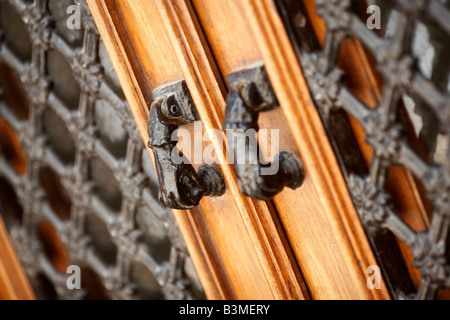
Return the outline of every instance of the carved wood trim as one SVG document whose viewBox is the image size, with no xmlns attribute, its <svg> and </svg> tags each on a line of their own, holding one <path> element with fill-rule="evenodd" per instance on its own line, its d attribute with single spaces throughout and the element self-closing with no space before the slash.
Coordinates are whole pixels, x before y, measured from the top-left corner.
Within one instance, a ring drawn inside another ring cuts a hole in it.
<svg viewBox="0 0 450 320">
<path fill-rule="evenodd" d="M 124 36 L 128 33 L 120 23 L 120 16 L 113 2 L 103 1 L 93 1 L 87 0 L 88 4 L 111 59 L 131 109 L 144 143 L 148 142 L 147 121 L 147 116 L 146 112 L 147 104 L 142 92 L 149 89 L 141 86 L 137 78 L 137 74 L 142 74 L 142 70 L 136 70 L 132 67 L 139 65 L 136 58 L 130 53 L 135 53 L 129 41 L 122 41 L 121 35 Z M 198 223 L 195 218 L 195 208 L 192 212 L 186 211 L 173 210 L 178 225 L 188 248 L 206 295 L 210 299 L 219 299 L 232 298 L 234 295 L 227 280 L 223 275 L 221 268 L 221 263 L 217 261 L 217 257 L 209 238 L 205 233 L 204 226 Z M 148 155 L 152 157 L 150 150 Z"/>
<path fill-rule="evenodd" d="M 185 0 L 162 1 L 158 1 L 160 12 L 167 24 L 168 33 L 187 81 L 191 85 L 190 89 L 205 127 L 214 129 L 221 128 L 224 119 L 223 108 L 225 104 L 224 87 L 219 74 L 201 30 L 190 2 Z M 231 191 L 238 207 L 240 215 L 249 235 L 260 262 L 272 287 L 274 298 L 279 299 L 301 299 L 308 298 L 308 294 L 281 226 L 272 208 L 267 203 L 250 199 L 242 195 L 237 185 L 235 174 L 230 165 L 225 164 L 221 167 L 227 179 L 227 184 Z M 220 160 L 225 163 L 225 153 Z M 222 141 L 214 141 L 218 146 Z"/>
<path fill-rule="evenodd" d="M 248 200 L 240 194 L 234 179 L 233 171 L 229 165 L 221 166 L 235 201 L 236 212 L 228 212 L 229 215 L 237 215 L 247 230 L 249 239 L 258 259 L 254 262 L 250 256 L 248 261 L 237 261 L 233 263 L 242 263 L 263 269 L 265 276 L 262 282 L 267 281 L 270 291 L 264 291 L 265 285 L 261 286 L 262 291 L 254 294 L 267 299 L 301 299 L 308 295 L 297 266 L 290 250 L 289 245 L 284 236 L 283 231 L 270 204 Z M 204 52 L 195 51 L 196 57 L 192 59 L 195 52 L 187 49 L 194 45 L 197 51 L 205 45 L 204 41 L 195 22 L 192 18 L 190 9 L 180 11 L 180 6 L 188 5 L 182 2 L 158 1 L 157 5 L 165 21 L 165 25 L 168 30 L 179 32 L 178 20 L 183 19 L 183 26 L 189 26 L 189 30 L 183 30 L 184 37 L 188 34 L 191 38 L 180 38 L 186 42 L 180 42 L 178 36 L 170 35 L 173 44 L 179 45 L 175 50 L 189 88 L 206 128 L 220 128 L 223 117 L 219 108 L 210 108 L 224 104 L 224 91 L 219 79 L 214 73 L 214 68 L 210 63 L 211 56 Z M 148 141 L 148 134 L 146 130 L 147 109 L 151 101 L 147 97 L 149 87 L 145 82 L 145 71 L 139 68 L 139 61 L 135 61 L 134 50 L 126 29 L 121 23 L 120 13 L 113 2 L 88 0 L 89 5 L 119 78 L 144 141 Z M 200 207 L 190 211 L 173 210 L 180 229 L 183 235 L 208 298 L 213 299 L 254 298 L 240 294 L 238 283 L 245 283 L 246 274 L 229 274 L 221 260 L 226 259 L 231 263 L 233 259 L 231 254 L 227 257 L 220 256 L 216 249 L 216 242 L 224 235 L 213 234 L 209 231 Z M 233 242 L 233 235 L 229 234 L 226 238 Z M 191 64 L 196 59 L 200 59 L 202 63 Z"/>
</svg>

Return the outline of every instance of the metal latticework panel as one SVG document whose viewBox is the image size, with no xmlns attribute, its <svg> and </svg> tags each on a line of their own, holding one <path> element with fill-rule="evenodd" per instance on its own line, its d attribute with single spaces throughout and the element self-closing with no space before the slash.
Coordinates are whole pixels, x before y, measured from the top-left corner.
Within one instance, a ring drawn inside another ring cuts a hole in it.
<svg viewBox="0 0 450 320">
<path fill-rule="evenodd" d="M 316 0 L 318 15 L 325 21 L 327 29 L 323 49 L 310 37 L 314 32 L 305 20 L 307 15 L 305 8 L 300 8 L 296 18 L 286 8 L 293 5 L 291 0 L 280 1 L 280 9 L 296 48 L 309 87 L 341 162 L 355 163 L 355 156 L 351 156 L 350 139 L 346 136 L 344 143 L 337 141 L 335 136 L 344 136 L 337 121 L 339 113 L 344 111 L 353 117 L 365 131 L 366 141 L 373 153 L 369 168 L 362 170 L 347 167 L 344 171 L 355 206 L 387 277 L 393 297 L 402 298 L 433 299 L 439 289 L 450 287 L 449 242 L 450 208 L 450 106 L 449 84 L 450 64 L 450 11 L 448 2 L 435 0 L 362 1 L 340 0 Z M 396 213 L 395 201 L 387 185 L 388 175 L 391 169 L 400 166 L 406 168 L 423 187 L 431 211 L 428 230 L 415 230 Z M 345 72 L 340 65 L 343 44 L 346 39 L 359 40 L 373 61 L 372 65 L 378 74 L 382 84 L 380 103 L 376 107 L 365 105 L 349 87 Z M 401 277 L 408 277 L 407 273 L 395 271 L 396 265 L 389 260 L 400 254 L 392 248 L 376 247 L 380 240 L 393 235 L 408 245 L 414 258 L 412 263 L 420 272 L 420 285 L 416 293 L 411 285 L 399 285 Z M 366 9 L 370 3 L 380 6 L 383 23 L 383 30 L 370 30 L 366 23 Z M 410 113 L 414 127 L 421 136 L 412 138 L 405 123 L 405 110 Z M 416 143 L 420 140 L 425 141 L 427 152 L 419 152 Z M 338 150 L 344 144 L 344 150 Z"/>
<path fill-rule="evenodd" d="M 9 0 L 0 0 L 0 110 L 1 122 L 2 132 L 0 160 L 0 210 L 9 230 L 10 235 L 38 297 L 70 299 L 90 298 L 137 299 L 159 298 L 180 299 L 202 298 L 203 294 L 184 243 L 170 211 L 162 207 L 157 200 L 157 178 L 129 108 L 125 100 L 86 3 L 82 0 Z M 67 289 L 65 268 L 72 263 L 81 267 L 83 290 Z M 70 15 L 66 13 L 69 5 L 76 5 L 81 11 L 81 30 L 68 30 L 66 23 Z M 14 140 L 23 152 L 23 165 L 20 164 L 20 153 L 11 146 Z"/>
</svg>

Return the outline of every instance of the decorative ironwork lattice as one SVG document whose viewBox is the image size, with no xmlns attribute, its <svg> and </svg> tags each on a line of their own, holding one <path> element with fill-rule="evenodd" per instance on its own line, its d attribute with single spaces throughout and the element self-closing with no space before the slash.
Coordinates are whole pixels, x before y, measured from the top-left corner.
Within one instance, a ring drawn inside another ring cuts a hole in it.
<svg viewBox="0 0 450 320">
<path fill-rule="evenodd" d="M 32 283 L 36 285 L 36 295 L 41 296 L 45 284 L 54 288 L 55 298 L 78 299 L 93 296 L 88 290 L 71 290 L 66 287 L 67 274 L 57 269 L 49 258 L 38 227 L 43 220 L 54 229 L 69 257 L 67 263 L 81 266 L 83 287 L 91 288 L 96 274 L 107 297 L 115 299 L 156 298 L 183 299 L 202 298 L 203 294 L 184 243 L 171 213 L 160 205 L 156 197 L 157 179 L 129 108 L 123 96 L 86 3 L 82 0 L 53 1 L 49 0 L 0 0 L 0 61 L 2 68 L 0 78 L 8 78 L 3 83 L 6 87 L 12 78 L 5 73 L 19 75 L 26 95 L 27 107 L 20 109 L 20 101 L 7 98 L 12 94 L 4 89 L 0 96 L 0 119 L 13 128 L 26 155 L 26 171 L 22 174 L 9 164 L 5 152 L 0 153 L 0 183 L 11 187 L 10 201 L 15 196 L 22 215 L 18 223 L 4 216 L 14 244 Z M 69 5 L 76 5 L 81 11 L 81 30 L 68 30 L 66 24 L 69 15 L 65 13 Z M 7 211 L 12 206 L 2 201 L 0 211 Z"/>
<path fill-rule="evenodd" d="M 410 248 L 414 257 L 413 265 L 421 272 L 421 283 L 416 293 L 407 285 L 401 288 L 395 285 L 396 279 L 388 281 L 393 297 L 400 298 L 433 299 L 439 289 L 450 287 L 449 242 L 450 208 L 450 102 L 449 88 L 450 62 L 448 54 L 450 43 L 450 10 L 446 1 L 422 0 L 370 1 L 382 7 L 383 20 L 389 22 L 392 31 L 385 34 L 368 28 L 365 21 L 358 12 L 358 5 L 367 8 L 367 1 L 333 0 L 316 0 L 318 15 L 325 20 L 327 28 L 325 42 L 321 50 L 315 39 L 311 41 L 311 23 L 305 23 L 307 15 L 304 7 L 292 11 L 293 1 L 279 1 L 280 9 L 297 52 L 312 95 L 334 144 L 339 147 L 339 142 L 335 141 L 337 123 L 332 120 L 333 116 L 344 110 L 358 121 L 366 133 L 366 141 L 374 151 L 367 174 L 344 169 L 353 200 L 368 235 L 375 247 L 375 253 L 387 249 L 377 248 L 374 239 L 393 234 Z M 344 71 L 338 66 L 341 46 L 346 38 L 358 39 L 373 56 L 376 69 L 383 79 L 381 102 L 377 107 L 371 108 L 363 103 L 346 85 Z M 393 166 L 405 166 L 425 188 L 427 199 L 434 205 L 429 230 L 417 232 L 397 214 L 386 184 L 388 172 Z M 406 127 L 401 120 L 402 101 L 406 97 L 413 97 L 416 106 L 415 112 L 423 117 L 423 135 L 432 132 L 427 137 L 430 155 L 421 155 L 415 149 L 414 143 L 406 135 Z M 435 45 L 434 61 L 428 70 L 421 65 L 424 59 L 414 49 L 419 27 L 426 29 Z M 387 260 L 380 262 L 387 274 L 392 273 L 395 266 Z M 349 157 L 341 152 L 337 157 Z M 396 277 L 406 276 L 397 272 Z M 346 138 L 347 150 L 350 139 Z"/>
</svg>

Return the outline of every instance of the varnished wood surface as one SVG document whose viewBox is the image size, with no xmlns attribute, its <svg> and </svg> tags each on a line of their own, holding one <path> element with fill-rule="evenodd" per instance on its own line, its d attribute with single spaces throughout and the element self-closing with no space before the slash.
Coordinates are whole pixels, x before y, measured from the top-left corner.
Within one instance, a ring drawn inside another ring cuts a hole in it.
<svg viewBox="0 0 450 320">
<path fill-rule="evenodd" d="M 198 24 L 189 1 L 179 0 L 175 1 L 159 1 L 162 16 L 166 17 L 165 21 L 172 21 L 168 30 L 168 36 L 173 38 L 172 44 L 189 85 L 195 101 L 205 127 L 220 129 L 222 125 L 224 111 L 223 107 L 225 98 L 220 84 L 221 79 L 211 59 L 210 52 Z M 229 165 L 221 165 L 221 166 L 233 197 L 243 224 L 246 229 L 272 291 L 274 298 L 288 298 L 293 299 L 307 297 L 307 293 L 293 257 L 278 220 L 271 206 L 264 202 L 253 201 L 249 198 L 242 195 L 238 190 L 234 174 Z M 222 155 L 221 163 L 225 163 L 224 155 Z"/>
<path fill-rule="evenodd" d="M 223 168 L 229 186 L 228 191 L 220 198 L 202 200 L 198 208 L 189 212 L 173 210 L 191 254 L 203 286 L 209 298 L 245 298 L 250 299 L 303 298 L 302 286 L 295 260 L 289 254 L 289 246 L 282 238 L 283 234 L 278 234 L 280 228 L 270 218 L 273 213 L 266 207 L 268 221 L 255 220 L 256 207 L 247 205 L 248 200 L 237 194 L 235 182 L 225 164 Z M 201 82 L 200 86 L 209 86 L 201 93 L 195 88 L 199 83 L 191 77 L 192 71 L 186 72 L 186 65 L 179 66 L 180 57 L 177 53 L 177 63 L 170 58 L 174 51 L 166 47 L 167 42 L 157 40 L 167 37 L 166 32 L 177 25 L 177 19 L 181 18 L 169 2 L 159 2 L 129 1 L 128 3 L 104 1 L 88 1 L 115 67 L 144 141 L 148 140 L 145 111 L 151 102 L 148 98 L 149 90 L 163 84 L 178 80 L 180 67 L 207 128 L 217 115 L 211 113 L 210 106 L 198 101 L 205 99 L 198 97 L 214 87 L 223 90 L 217 82 Z M 164 63 L 173 65 L 160 67 L 152 65 L 149 61 L 157 64 L 160 56 L 168 56 Z M 147 21 L 153 19 L 154 29 L 144 28 L 137 21 Z M 279 273 L 279 269 L 290 270 L 285 273 Z M 169 38 L 175 43 L 181 40 Z M 156 11 L 160 13 L 161 17 L 155 16 Z M 166 31 L 161 33 L 163 25 Z M 195 35 L 195 29 L 189 31 Z M 147 35 L 150 29 L 153 35 Z M 210 117 L 203 117 L 206 112 Z M 147 55 L 155 55 L 152 59 Z"/>
<path fill-rule="evenodd" d="M 384 286 L 381 293 L 369 292 L 366 286 L 365 266 L 375 263 L 361 227 L 347 194 L 339 192 L 340 185 L 325 180 L 340 172 L 317 113 L 302 118 L 297 109 L 308 109 L 304 99 L 305 88 L 291 88 L 293 79 L 276 78 L 276 73 L 283 73 L 288 64 L 293 63 L 298 76 L 302 77 L 297 61 L 291 56 L 280 63 L 277 56 L 263 45 L 258 35 L 258 21 L 249 17 L 249 2 L 235 1 L 203 1 L 169 0 L 159 0 L 151 3 L 141 1 L 89 3 L 126 94 L 144 141 L 147 139 L 145 112 L 150 103 L 149 92 L 158 86 L 184 77 L 199 111 L 205 128 L 220 129 L 224 118 L 226 86 L 223 80 L 228 73 L 264 60 L 269 71 L 277 94 L 281 94 L 284 108 L 262 115 L 260 123 L 262 128 L 281 128 L 280 135 L 283 149 L 299 150 L 307 168 L 311 168 L 304 185 L 296 191 L 285 190 L 271 202 L 253 201 L 239 193 L 231 165 L 221 165 L 228 185 L 227 193 L 222 198 L 202 200 L 200 207 L 190 212 L 174 212 L 209 298 L 308 298 L 310 294 L 313 299 L 387 298 Z M 325 144 L 319 152 L 311 143 L 311 135 Z M 280 24 L 273 12 L 264 18 Z M 284 112 L 289 120 L 291 131 L 285 126 Z M 300 128 L 309 122 L 310 132 Z M 282 40 L 284 46 L 290 47 L 286 36 Z M 340 199 L 337 205 L 332 198 L 337 195 Z M 143 22 L 152 20 L 151 27 Z M 329 159 L 334 163 L 329 170 Z M 327 156 L 321 161 L 319 154 Z M 328 176 L 323 176 L 324 167 Z M 213 141 L 217 146 L 221 141 Z"/>
<path fill-rule="evenodd" d="M 272 1 L 209 1 L 194 0 L 193 3 L 223 78 L 230 72 L 249 66 L 263 60 L 268 71 L 282 108 L 265 114 L 261 114 L 259 123 L 261 128 L 280 128 L 280 148 L 299 152 L 306 168 L 307 177 L 303 186 L 295 191 L 285 189 L 273 199 L 274 206 L 281 220 L 300 267 L 311 297 L 315 299 L 355 299 L 388 298 L 386 288 L 378 292 L 371 292 L 366 285 L 366 270 L 369 265 L 376 264 L 358 217 L 352 204 L 336 160 L 319 117 L 310 99 L 308 89 L 305 83 L 301 83 L 302 75 L 295 56 Z M 223 18 L 215 18 L 220 11 Z M 289 122 L 290 128 L 285 125 Z"/>
<path fill-rule="evenodd" d="M 280 128 L 281 148 L 297 151 L 304 163 L 307 173 L 304 185 L 296 191 L 285 190 L 269 202 L 255 201 L 242 196 L 237 187 L 231 165 L 221 165 L 228 185 L 227 193 L 221 198 L 203 200 L 198 208 L 189 212 L 173 211 L 185 239 L 206 292 L 209 298 L 248 298 L 389 299 L 384 282 L 381 290 L 370 290 L 366 288 L 367 267 L 376 263 L 349 194 L 335 156 L 313 103 L 293 49 L 277 11 L 273 0 L 228 0 L 208 1 L 204 0 L 108 1 L 90 1 L 90 5 L 144 140 L 148 139 L 146 129 L 146 113 L 151 101 L 151 91 L 162 84 L 185 78 L 206 129 L 220 129 L 224 118 L 227 85 L 224 79 L 231 72 L 263 61 L 281 104 L 281 109 L 261 114 L 259 127 L 269 129 Z M 351 39 L 344 42 L 341 66 L 350 76 L 351 90 L 369 106 L 376 107 L 380 97 L 380 87 L 362 47 L 357 41 Z M 389 175 L 391 190 L 396 196 L 399 214 L 418 231 L 427 227 L 429 214 L 420 189 L 409 172 L 402 168 L 394 168 Z M 323 23 L 315 14 L 314 1 L 305 1 L 316 35 L 323 44 L 326 29 Z M 370 162 L 371 150 L 365 142 L 362 127 L 350 118 L 366 163 Z M 400 243 L 405 259 L 410 263 L 412 257 L 406 246 Z M 419 273 L 411 266 L 410 271 L 414 282 L 418 283 Z M 212 144 L 219 145 L 221 141 L 213 137 Z"/>
<path fill-rule="evenodd" d="M 150 81 L 144 71 L 136 50 L 129 37 L 128 30 L 114 1 L 87 1 L 109 54 L 118 77 L 144 142 L 149 138 L 146 127 L 146 109 L 151 105 L 151 99 L 145 99 L 144 94 L 151 97 Z M 233 298 L 234 296 L 223 269 L 222 264 L 210 237 L 205 230 L 204 226 L 195 222 L 195 209 L 192 213 L 174 212 L 176 219 L 189 251 L 203 287 L 208 298 L 213 299 Z"/>
<path fill-rule="evenodd" d="M 261 54 L 253 37 L 247 20 L 244 14 L 243 5 L 244 1 L 226 0 L 204 1 L 206 0 L 193 0 L 192 4 L 206 38 L 222 75 L 226 75 L 243 67 L 251 65 L 262 60 Z"/>
<path fill-rule="evenodd" d="M 19 259 L 10 240 L 5 225 L 0 217 L 0 300 L 34 300 L 35 298 L 32 290 Z"/>
</svg>

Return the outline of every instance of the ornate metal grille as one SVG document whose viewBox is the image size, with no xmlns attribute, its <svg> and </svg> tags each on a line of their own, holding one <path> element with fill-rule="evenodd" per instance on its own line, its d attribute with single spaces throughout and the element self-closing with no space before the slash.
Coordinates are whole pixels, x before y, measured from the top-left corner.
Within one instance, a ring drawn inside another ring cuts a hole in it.
<svg viewBox="0 0 450 320">
<path fill-rule="evenodd" d="M 336 0 L 316 0 L 318 15 L 324 19 L 327 28 L 324 46 L 321 50 L 315 39 L 311 39 L 311 23 L 305 22 L 307 16 L 304 6 L 292 11 L 293 1 L 279 1 L 280 9 L 294 42 L 313 97 L 341 160 L 351 193 L 359 215 L 387 277 L 393 297 L 401 298 L 430 299 L 434 298 L 438 289 L 450 286 L 449 244 L 450 202 L 450 102 L 449 87 L 450 13 L 448 1 L 419 0 L 371 1 L 382 8 L 383 21 L 389 24 L 391 32 L 382 33 L 370 30 L 358 12 L 358 6 L 362 6 L 365 14 L 368 3 L 364 1 Z M 373 54 L 375 68 L 383 79 L 381 101 L 377 107 L 371 108 L 363 103 L 348 87 L 345 81 L 345 74 L 338 64 L 341 46 L 346 38 L 358 39 L 369 53 Z M 421 182 L 433 207 L 429 230 L 417 232 L 398 215 L 386 185 L 387 176 L 391 167 L 403 165 Z M 350 138 L 340 144 L 336 126 L 343 127 L 336 121 L 343 110 L 354 117 L 364 129 L 367 142 L 374 151 L 369 169 L 355 169 L 354 155 Z M 398 280 L 408 273 L 394 269 L 403 267 L 391 262 L 400 254 L 393 249 L 380 246 L 380 239 L 389 237 L 393 234 L 411 249 L 414 258 L 413 265 L 421 272 L 421 283 L 415 294 L 409 281 Z M 424 155 L 417 152 L 416 147 L 406 134 L 406 128 L 401 117 L 403 99 L 412 97 L 415 104 L 415 112 L 421 116 L 423 123 L 422 135 L 428 143 L 429 153 Z M 434 51 L 434 60 L 424 69 L 424 59 L 415 48 L 421 27 L 430 39 L 427 43 Z M 353 166 L 344 164 L 353 152 Z"/>
<path fill-rule="evenodd" d="M 13 129 L 25 155 L 25 170 L 18 169 L 10 160 L 10 139 L 3 139 L 0 160 L 1 211 L 15 246 L 38 297 L 45 298 L 78 299 L 87 298 L 139 299 L 156 298 L 183 299 L 202 298 L 203 294 L 183 241 L 170 212 L 159 204 L 156 197 L 157 179 L 128 106 L 124 98 L 85 1 L 81 0 L 0 0 L 0 77 L 3 90 L 0 96 L 0 118 L 2 125 Z M 67 265 L 75 264 L 81 267 L 83 290 L 71 290 L 66 287 L 67 273 L 51 257 L 56 234 L 65 250 Z M 81 11 L 81 30 L 67 30 L 68 5 L 76 5 Z M 53 243 L 45 241 L 54 232 Z M 21 95 L 20 85 L 25 93 Z"/>
</svg>

